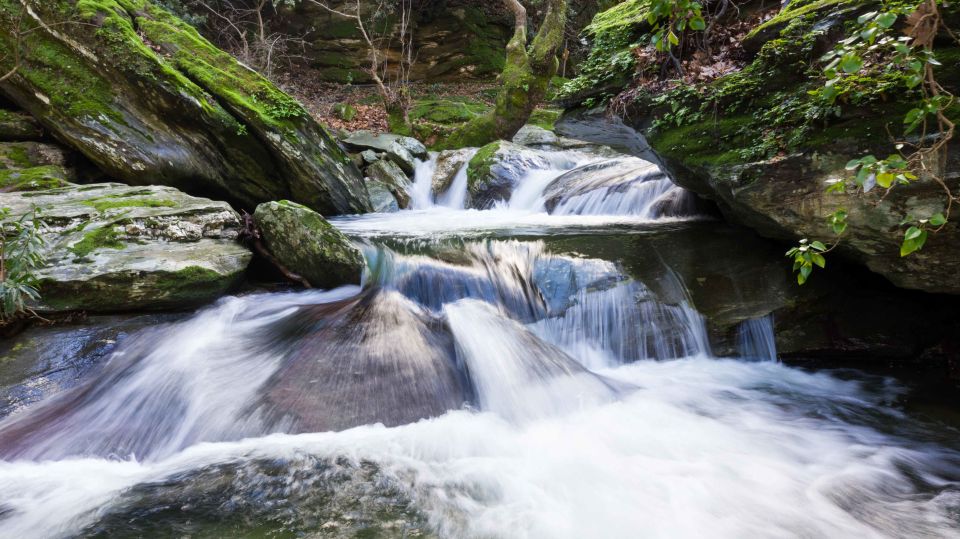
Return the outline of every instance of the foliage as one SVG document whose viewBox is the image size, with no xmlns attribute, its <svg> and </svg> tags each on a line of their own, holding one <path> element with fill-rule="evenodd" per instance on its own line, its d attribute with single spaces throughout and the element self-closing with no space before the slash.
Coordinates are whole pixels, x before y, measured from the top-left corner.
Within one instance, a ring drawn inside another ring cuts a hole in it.
<svg viewBox="0 0 960 539">
<path fill-rule="evenodd" d="M 861 14 L 849 35 L 820 60 L 826 62 L 823 72 L 827 80 L 822 89 L 810 92 L 830 104 L 850 93 L 855 86 L 843 84 L 865 71 L 880 72 L 905 91 L 921 90 L 919 101 L 903 116 L 904 136 L 920 131 L 917 142 L 911 145 L 901 142 L 896 145 L 900 153 L 881 159 L 869 155 L 848 161 L 845 169 L 854 174 L 851 181 L 839 180 L 828 185 L 827 192 L 865 194 L 878 187 L 886 192 L 900 185 L 905 185 L 922 178 L 937 182 L 944 190 L 946 210 L 923 218 L 908 215 L 900 222 L 904 229 L 899 256 L 904 257 L 923 249 L 930 232 L 937 232 L 947 224 L 953 204 L 960 196 L 954 194 L 935 169 L 928 166 L 929 157 L 944 157 L 955 127 L 947 112 L 956 101 L 956 97 L 942 87 L 935 78 L 934 67 L 942 65 L 934 49 L 936 35 L 944 25 L 938 9 L 943 0 L 923 0 L 918 6 L 887 1 L 880 9 Z M 906 35 L 896 35 L 894 28 L 899 20 L 905 20 Z M 842 228 L 834 230 L 839 236 L 847 226 L 844 220 Z M 800 284 L 810 275 L 808 269 Z"/>
<path fill-rule="evenodd" d="M 39 299 L 37 270 L 44 264 L 45 260 L 41 250 L 44 244 L 41 234 L 43 225 L 38 218 L 39 210 L 35 209 L 16 220 L 2 222 L 0 237 L 0 321 L 11 319 L 27 309 L 26 302 Z M 0 221 L 9 218 L 10 210 L 4 207 L 0 212 Z"/>
</svg>

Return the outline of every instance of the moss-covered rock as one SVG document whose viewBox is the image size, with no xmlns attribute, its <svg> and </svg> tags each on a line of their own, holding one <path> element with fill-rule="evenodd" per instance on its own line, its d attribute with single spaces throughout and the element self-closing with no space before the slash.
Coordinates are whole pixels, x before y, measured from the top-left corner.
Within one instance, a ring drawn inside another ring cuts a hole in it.
<svg viewBox="0 0 960 539">
<path fill-rule="evenodd" d="M 928 239 L 923 249 L 902 259 L 899 248 L 909 220 L 925 219 L 945 209 L 946 201 L 942 187 L 930 178 L 895 187 L 884 197 L 878 188 L 867 194 L 827 194 L 828 182 L 848 179 L 847 161 L 870 154 L 882 157 L 897 153 L 893 138 L 902 135 L 904 115 L 919 102 L 919 93 L 905 89 L 891 70 L 868 68 L 837 83 L 843 95 L 832 105 L 818 96 L 823 86 L 822 64 L 814 60 L 845 37 L 844 24 L 878 4 L 841 0 L 791 3 L 781 14 L 753 31 L 748 40 L 756 50 L 755 57 L 743 70 L 697 86 L 681 86 L 659 97 L 642 96 L 633 104 L 632 117 L 636 124 L 646 128 L 649 142 L 677 183 L 715 201 L 729 220 L 750 226 L 764 235 L 794 242 L 803 237 L 833 243 L 836 237 L 826 220 L 836 209 L 846 209 L 848 226 L 837 252 L 858 261 L 902 287 L 935 292 L 960 293 L 960 258 L 954 249 L 960 239 L 960 227 L 952 221 Z M 954 141 L 947 162 L 936 164 L 951 191 L 960 191 L 960 161 Z M 960 93 L 955 66 L 936 71 L 941 84 L 954 94 Z M 942 58 L 954 58 L 960 48 L 946 40 L 937 49 Z M 947 113 L 960 120 L 960 106 Z"/>
<path fill-rule="evenodd" d="M 40 140 L 43 135 L 43 129 L 29 114 L 4 109 L 0 109 L 0 141 L 27 141 Z"/>
<path fill-rule="evenodd" d="M 0 207 L 10 207 L 12 220 L 37 209 L 42 223 L 46 264 L 39 272 L 41 301 L 32 307 L 43 312 L 72 311 L 119 311 L 182 308 L 199 305 L 220 296 L 241 278 L 253 254 L 237 242 L 240 226 L 239 216 L 226 203 L 188 196 L 173 188 L 157 186 L 137 187 L 109 183 L 80 186 L 68 185 L 59 188 L 17 193 L 0 193 Z"/>
<path fill-rule="evenodd" d="M 260 204 L 254 213 L 254 217 L 269 251 L 285 267 L 303 277 L 312 285 L 325 288 L 331 288 L 346 284 L 355 284 L 360 282 L 364 260 L 361 254 L 342 233 L 330 224 L 320 215 L 306 207 L 289 201 L 280 201 Z"/>
<path fill-rule="evenodd" d="M 0 86 L 10 99 L 33 115 L 49 132 L 84 155 L 110 176 L 134 184 L 160 184 L 216 196 L 249 207 L 266 200 L 288 197 L 328 213 L 361 212 L 368 208 L 360 173 L 301 105 L 263 78 L 205 40 L 194 29 L 166 11 L 145 0 L 57 0 L 33 6 L 30 17 L 37 28 L 25 36 L 23 46 L 29 51 L 17 73 Z M 0 24 L 8 25 L 22 13 L 20 1 L 0 0 Z M 9 34 L 0 34 L 0 54 L 6 54 L 14 44 Z"/>
<path fill-rule="evenodd" d="M 542 152 L 506 141 L 496 141 L 480 148 L 468 163 L 467 173 L 468 181 L 468 207 L 479 209 L 490 208 L 498 202 L 508 200 L 514 189 L 527 172 L 533 169 L 547 169 L 552 164 Z"/>
<path fill-rule="evenodd" d="M 68 185 L 66 173 L 62 167 L 54 165 L 46 165 L 26 168 L 0 169 L 0 192 L 23 191 L 31 191 L 58 188 Z"/>
</svg>

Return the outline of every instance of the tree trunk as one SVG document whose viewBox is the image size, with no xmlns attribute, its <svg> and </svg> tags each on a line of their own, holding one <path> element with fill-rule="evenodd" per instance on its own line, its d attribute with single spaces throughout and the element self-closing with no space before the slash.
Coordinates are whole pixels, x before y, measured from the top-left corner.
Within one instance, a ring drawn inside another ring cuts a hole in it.
<svg viewBox="0 0 960 539">
<path fill-rule="evenodd" d="M 517 0 L 502 0 L 515 15 L 515 32 L 506 48 L 506 63 L 498 82 L 500 87 L 494 110 L 467 123 L 452 133 L 442 146 L 449 148 L 480 146 L 499 139 L 510 140 L 528 120 L 534 109 L 542 102 L 551 79 L 556 74 L 559 64 L 557 54 L 562 45 L 566 18 L 567 0 L 547 0 L 547 12 L 540 28 L 529 47 L 526 46 L 527 38 L 526 10 Z"/>
</svg>

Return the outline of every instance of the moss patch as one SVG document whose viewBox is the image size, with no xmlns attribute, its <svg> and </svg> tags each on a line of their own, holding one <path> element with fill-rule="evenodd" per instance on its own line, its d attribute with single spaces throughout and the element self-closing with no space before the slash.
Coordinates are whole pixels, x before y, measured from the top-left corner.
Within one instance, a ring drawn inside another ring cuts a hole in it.
<svg viewBox="0 0 960 539">
<path fill-rule="evenodd" d="M 68 184 L 65 178 L 65 173 L 61 167 L 53 165 L 44 166 L 21 169 L 0 169 L 0 189 L 7 191 L 32 191 L 62 187 Z"/>
<path fill-rule="evenodd" d="M 481 147 L 469 162 L 467 170 L 468 181 L 468 185 L 473 185 L 478 181 L 488 175 L 493 161 L 493 157 L 500 148 L 500 142 L 496 141 Z"/>
<path fill-rule="evenodd" d="M 80 241 L 70 247 L 70 251 L 80 258 L 84 258 L 97 249 L 106 248 L 121 250 L 125 244 L 119 239 L 123 236 L 116 229 L 114 225 L 108 225 L 93 230 L 86 233 Z"/>
<path fill-rule="evenodd" d="M 129 196 L 107 196 L 83 201 L 83 204 L 94 208 L 98 211 L 120 208 L 145 207 L 155 208 L 160 207 L 175 207 L 176 203 L 172 200 L 164 199 L 138 198 L 133 198 Z"/>
</svg>

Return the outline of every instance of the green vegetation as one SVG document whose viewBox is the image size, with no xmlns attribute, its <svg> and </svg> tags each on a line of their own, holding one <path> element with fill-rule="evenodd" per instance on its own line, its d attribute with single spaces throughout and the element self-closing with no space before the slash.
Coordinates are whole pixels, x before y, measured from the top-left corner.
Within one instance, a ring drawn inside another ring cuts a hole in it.
<svg viewBox="0 0 960 539">
<path fill-rule="evenodd" d="M 110 224 L 87 232 L 79 242 L 70 247 L 70 251 L 80 258 L 84 258 L 94 251 L 101 248 L 118 249 L 123 249 L 125 244 L 120 239 L 122 236 L 115 225 Z"/>
<path fill-rule="evenodd" d="M 29 301 L 39 299 L 37 270 L 44 265 L 45 259 L 42 250 L 44 244 L 41 234 L 44 226 L 38 217 L 38 209 L 26 214 L 15 220 L 10 219 L 10 210 L 3 207 L 0 211 L 0 322 L 8 320 L 30 309 L 25 305 Z"/>
<path fill-rule="evenodd" d="M 470 161 L 467 168 L 468 184 L 472 185 L 480 179 L 486 177 L 489 173 L 493 161 L 492 158 L 500 148 L 500 142 L 496 141 L 486 145 L 479 149 Z"/>
<path fill-rule="evenodd" d="M 0 169 L 0 189 L 11 191 L 31 191 L 61 187 L 67 184 L 64 171 L 61 167 L 53 165 L 42 166 L 19 169 Z"/>
<path fill-rule="evenodd" d="M 175 207 L 176 203 L 172 200 L 162 199 L 140 198 L 132 198 L 128 196 L 116 197 L 118 196 L 109 196 L 82 201 L 84 204 L 94 208 L 98 211 L 121 208 L 144 207 L 156 208 L 159 207 Z"/>
</svg>

